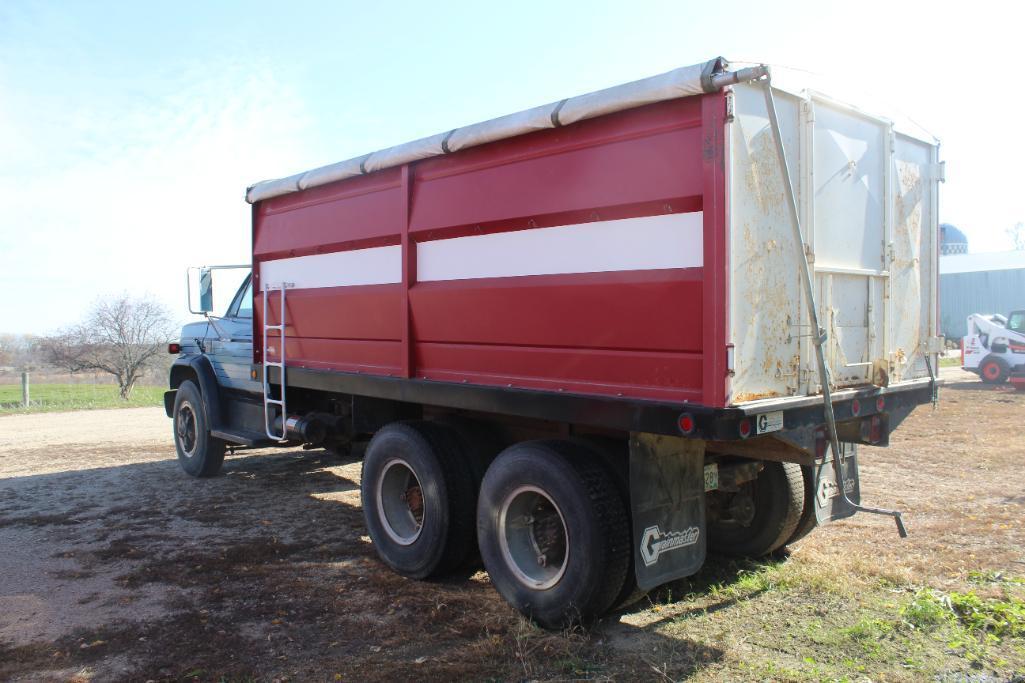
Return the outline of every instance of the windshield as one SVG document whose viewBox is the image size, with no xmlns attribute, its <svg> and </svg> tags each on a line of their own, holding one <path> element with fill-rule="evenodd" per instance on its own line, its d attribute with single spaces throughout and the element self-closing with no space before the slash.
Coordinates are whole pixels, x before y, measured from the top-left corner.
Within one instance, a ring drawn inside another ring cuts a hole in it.
<svg viewBox="0 0 1025 683">
<path fill-rule="evenodd" d="M 252 277 L 248 275 L 236 292 L 223 317 L 252 318 L 252 301 L 253 297 L 252 288 Z"/>
</svg>

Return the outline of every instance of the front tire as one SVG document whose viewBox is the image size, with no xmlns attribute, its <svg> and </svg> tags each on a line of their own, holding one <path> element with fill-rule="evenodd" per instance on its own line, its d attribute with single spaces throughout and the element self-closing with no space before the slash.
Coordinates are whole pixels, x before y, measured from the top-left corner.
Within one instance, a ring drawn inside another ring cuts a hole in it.
<svg viewBox="0 0 1025 683">
<path fill-rule="evenodd" d="M 225 441 L 211 436 L 203 397 L 199 389 L 192 381 L 186 380 L 177 389 L 173 413 L 174 439 L 177 456 L 183 471 L 195 477 L 211 477 L 216 475 L 222 467 L 226 448 Z"/>
<path fill-rule="evenodd" d="M 577 444 L 558 441 L 536 441 L 517 444 L 505 450 L 489 467 L 481 487 L 477 515 L 477 531 L 482 559 L 494 585 L 507 602 L 545 628 L 560 628 L 603 615 L 613 604 L 622 589 L 630 563 L 630 532 L 626 506 L 607 469 L 597 462 L 590 450 Z"/>
<path fill-rule="evenodd" d="M 1003 359 L 995 357 L 990 357 L 985 359 L 979 367 L 979 373 L 980 377 L 984 383 L 997 385 L 1006 382 L 1010 374 L 1010 370 L 1007 363 Z"/>
</svg>

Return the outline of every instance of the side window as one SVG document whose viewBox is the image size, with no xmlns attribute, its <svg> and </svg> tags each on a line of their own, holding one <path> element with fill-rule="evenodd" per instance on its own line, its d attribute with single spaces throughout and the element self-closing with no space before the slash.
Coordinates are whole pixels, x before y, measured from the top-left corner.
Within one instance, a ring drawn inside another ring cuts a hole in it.
<svg viewBox="0 0 1025 683">
<path fill-rule="evenodd" d="M 239 301 L 235 317 L 244 318 L 252 318 L 252 309 L 253 287 L 252 281 L 250 280 L 245 289 L 240 300 Z"/>
<path fill-rule="evenodd" d="M 1017 311 L 1011 314 L 1007 324 L 1007 328 L 1012 331 L 1019 332 L 1025 332 L 1025 311 Z"/>
</svg>

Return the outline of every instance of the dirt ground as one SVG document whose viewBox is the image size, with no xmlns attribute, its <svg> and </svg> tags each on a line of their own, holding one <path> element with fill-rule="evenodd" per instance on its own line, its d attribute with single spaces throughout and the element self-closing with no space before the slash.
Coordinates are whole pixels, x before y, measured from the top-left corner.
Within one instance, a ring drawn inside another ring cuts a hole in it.
<svg viewBox="0 0 1025 683">
<path fill-rule="evenodd" d="M 914 641 L 926 650 L 885 659 L 886 632 L 871 650 L 853 629 L 868 617 L 887 624 L 887 609 L 919 589 L 958 590 L 975 576 L 1025 576 L 1025 445 L 1022 438 L 1025 392 L 989 387 L 957 369 L 947 372 L 939 410 L 921 406 L 894 434 L 890 449 L 861 449 L 864 502 L 904 509 L 911 538 L 899 540 L 889 519 L 864 515 L 817 530 L 785 560 L 740 563 L 713 559 L 701 575 L 584 631 L 549 635 L 527 623 L 500 599 L 483 571 L 442 582 L 418 583 L 394 575 L 378 561 L 364 529 L 359 494 L 359 463 L 315 451 L 260 451 L 228 457 L 222 476 L 205 481 L 188 478 L 175 461 L 168 418 L 157 408 L 0 417 L 0 680 L 525 680 L 529 679 L 702 680 L 829 679 L 849 670 L 852 680 L 918 680 L 923 671 L 952 680 L 1005 680 L 1025 670 L 1025 649 L 1011 641 L 991 660 L 973 664 L 953 645 Z M 822 639 L 832 624 L 843 637 L 833 641 Z"/>
</svg>

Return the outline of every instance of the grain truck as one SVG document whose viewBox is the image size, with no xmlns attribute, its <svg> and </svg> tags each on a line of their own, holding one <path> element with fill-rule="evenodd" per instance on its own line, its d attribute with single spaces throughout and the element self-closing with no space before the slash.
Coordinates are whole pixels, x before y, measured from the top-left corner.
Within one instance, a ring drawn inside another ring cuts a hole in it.
<svg viewBox="0 0 1025 683">
<path fill-rule="evenodd" d="M 383 563 L 411 580 L 442 576 L 481 560 L 495 587 L 510 604 L 542 625 L 556 627 L 597 617 L 666 582 L 697 573 L 709 552 L 756 557 L 779 551 L 821 524 L 862 511 L 891 515 L 904 535 L 899 512 L 860 505 L 857 445 L 887 446 L 889 433 L 917 406 L 935 400 L 937 351 L 937 188 L 943 174 L 936 141 L 909 133 L 889 120 L 814 92 L 790 92 L 774 86 L 767 66 L 732 67 L 722 58 L 452 130 L 248 188 L 252 214 L 251 274 L 224 315 L 210 316 L 211 268 L 199 269 L 200 305 L 208 320 L 184 328 L 164 399 L 182 468 L 196 477 L 217 474 L 227 449 L 312 445 L 362 453 L 361 501 L 369 535 Z"/>
</svg>

